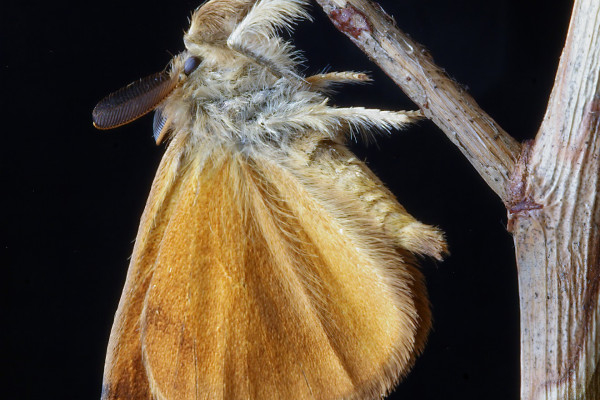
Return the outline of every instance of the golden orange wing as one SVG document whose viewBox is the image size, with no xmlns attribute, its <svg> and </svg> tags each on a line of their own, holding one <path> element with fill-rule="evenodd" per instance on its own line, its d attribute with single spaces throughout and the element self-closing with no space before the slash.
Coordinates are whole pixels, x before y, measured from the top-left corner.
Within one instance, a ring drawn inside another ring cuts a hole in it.
<svg viewBox="0 0 600 400">
<path fill-rule="evenodd" d="M 333 187 L 328 192 L 307 172 L 300 173 L 271 157 L 247 157 L 226 149 L 183 159 L 175 138 L 164 157 L 143 216 L 125 288 L 112 330 L 105 372 L 103 399 L 310 399 L 375 398 L 388 391 L 413 362 L 415 353 L 421 350 L 429 324 L 426 298 L 420 276 L 408 254 L 401 254 L 392 240 L 378 227 L 371 215 L 354 206 L 357 200 Z M 419 319 L 418 308 L 426 320 Z"/>
</svg>

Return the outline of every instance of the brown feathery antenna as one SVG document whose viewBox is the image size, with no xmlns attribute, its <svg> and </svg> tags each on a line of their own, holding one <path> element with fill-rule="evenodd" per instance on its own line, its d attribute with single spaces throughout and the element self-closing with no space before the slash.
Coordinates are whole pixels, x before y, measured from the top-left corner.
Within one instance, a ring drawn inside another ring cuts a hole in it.
<svg viewBox="0 0 600 400">
<path fill-rule="evenodd" d="M 110 94 L 101 100 L 96 106 L 93 111 L 93 123 L 96 128 L 105 130 L 115 128 L 126 124 L 144 115 L 153 110 L 171 93 L 178 83 L 178 74 L 172 74 L 163 71 L 138 80 Z"/>
</svg>

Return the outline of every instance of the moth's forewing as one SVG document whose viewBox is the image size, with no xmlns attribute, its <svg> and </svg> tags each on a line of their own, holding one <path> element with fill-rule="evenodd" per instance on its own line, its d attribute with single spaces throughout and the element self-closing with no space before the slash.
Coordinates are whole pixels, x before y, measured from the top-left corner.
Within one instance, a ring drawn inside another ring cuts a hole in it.
<svg viewBox="0 0 600 400">
<path fill-rule="evenodd" d="M 181 157 L 180 150 L 186 135 L 181 135 L 172 142 L 164 155 L 156 175 L 148 201 L 141 220 L 126 280 L 112 328 L 106 357 L 102 393 L 102 399 L 150 399 L 150 384 L 142 357 L 142 347 L 140 321 L 146 295 L 154 269 L 153 261 L 157 256 L 165 230 L 173 215 L 181 189 L 182 182 L 175 179 Z"/>
<path fill-rule="evenodd" d="M 181 163 L 182 167 L 154 226 L 141 226 L 153 232 L 133 254 L 131 270 L 141 272 L 129 275 L 128 288 L 135 288 L 129 311 L 120 315 L 133 324 L 110 339 L 129 344 L 141 339 L 143 367 L 153 393 L 158 398 L 244 398 L 276 399 L 287 398 L 313 398 L 332 399 L 361 394 L 368 398 L 387 389 L 411 363 L 415 345 L 414 339 L 423 323 L 417 313 L 419 299 L 425 298 L 420 276 L 414 267 L 400 256 L 391 240 L 374 228 L 371 218 L 352 207 L 353 200 L 344 199 L 341 193 L 323 190 L 313 176 L 298 173 L 272 160 L 264 159 L 249 160 L 238 155 L 223 153 L 220 158 L 211 157 L 207 164 L 191 161 Z M 129 379 L 118 376 L 133 372 L 116 364 L 107 366 L 108 386 Z M 140 347 L 111 346 L 122 359 L 124 349 L 135 353 Z M 141 311 L 140 326 L 135 328 L 135 314 Z"/>
</svg>

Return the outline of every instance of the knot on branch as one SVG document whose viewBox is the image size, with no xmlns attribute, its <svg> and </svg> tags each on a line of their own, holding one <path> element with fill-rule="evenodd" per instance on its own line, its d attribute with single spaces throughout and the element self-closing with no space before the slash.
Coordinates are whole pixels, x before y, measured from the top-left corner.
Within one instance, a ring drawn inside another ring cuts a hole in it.
<svg viewBox="0 0 600 400">
<path fill-rule="evenodd" d="M 350 5 L 346 5 L 348 6 L 331 10 L 328 14 L 329 17 L 337 29 L 357 39 L 363 31 L 370 33 L 372 32 L 371 26 L 366 17 L 362 12 Z"/>
<path fill-rule="evenodd" d="M 507 191 L 508 197 L 506 205 L 508 213 L 508 219 L 507 230 L 513 233 L 514 224 L 519 215 L 532 210 L 542 209 L 543 206 L 535 202 L 527 192 L 527 188 L 529 175 L 529 162 L 534 140 L 528 140 L 523 143 L 521 154 L 511 174 Z"/>
</svg>

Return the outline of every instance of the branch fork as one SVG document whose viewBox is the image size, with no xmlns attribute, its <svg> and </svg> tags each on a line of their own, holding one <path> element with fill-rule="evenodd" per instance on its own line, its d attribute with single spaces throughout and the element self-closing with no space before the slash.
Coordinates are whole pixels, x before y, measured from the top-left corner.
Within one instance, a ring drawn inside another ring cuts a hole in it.
<svg viewBox="0 0 600 400">
<path fill-rule="evenodd" d="M 600 3 L 596 0 L 575 0 L 568 34 L 545 117 L 536 138 L 521 145 L 480 108 L 471 96 L 439 68 L 425 49 L 397 28 L 393 19 L 371 0 L 317 0 L 336 27 L 345 34 L 402 89 L 460 150 L 505 205 L 509 216 L 508 230 L 513 234 L 518 268 L 521 318 L 521 399 L 565 400 L 570 399 L 596 400 L 600 398 L 600 309 L 599 305 L 600 275 L 600 203 L 597 199 L 600 188 L 600 18 Z"/>
</svg>

